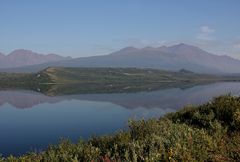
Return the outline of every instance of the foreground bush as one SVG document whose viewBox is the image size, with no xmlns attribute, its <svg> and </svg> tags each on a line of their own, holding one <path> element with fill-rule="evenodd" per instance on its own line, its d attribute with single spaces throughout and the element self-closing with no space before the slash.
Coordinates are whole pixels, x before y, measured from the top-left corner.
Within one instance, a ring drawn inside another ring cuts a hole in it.
<svg viewBox="0 0 240 162">
<path fill-rule="evenodd" d="M 240 161 L 240 97 L 229 96 L 221 96 L 206 104 L 196 107 L 189 106 L 175 113 L 168 114 L 160 119 L 155 119 L 135 121 L 129 121 L 129 130 L 120 132 L 112 136 L 94 137 L 85 142 L 83 141 L 74 144 L 67 140 L 63 140 L 57 146 L 49 146 L 47 150 L 39 153 L 34 153 L 34 152 L 18 157 L 11 156 L 6 158 L 0 158 L 0 162 L 4 161 L 11 162 L 19 161 L 22 162 L 29 161 L 40 162 L 44 161 L 55 162 L 63 161 L 64 162 L 93 161 L 91 162 L 100 161 L 106 162 L 115 161 L 186 161 L 220 161 L 224 162 L 229 161 Z"/>
</svg>

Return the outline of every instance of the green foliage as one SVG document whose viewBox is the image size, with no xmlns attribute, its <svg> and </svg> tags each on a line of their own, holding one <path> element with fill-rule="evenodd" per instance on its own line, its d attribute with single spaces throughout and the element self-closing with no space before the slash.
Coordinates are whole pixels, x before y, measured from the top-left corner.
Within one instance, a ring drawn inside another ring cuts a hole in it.
<svg viewBox="0 0 240 162">
<path fill-rule="evenodd" d="M 159 119 L 141 120 L 137 121 L 129 120 L 129 131 L 121 131 L 112 136 L 93 137 L 87 141 L 80 140 L 78 143 L 74 144 L 67 140 L 62 140 L 57 146 L 51 146 L 45 151 L 38 153 L 31 153 L 17 157 L 10 156 L 6 158 L 0 158 L 0 162 L 6 161 L 9 162 L 29 161 L 44 162 L 54 162 L 63 161 L 61 162 L 94 161 L 108 162 L 111 161 L 131 161 L 135 162 L 140 161 L 152 162 L 159 161 L 220 161 L 224 162 L 228 161 L 235 162 L 240 161 L 240 134 L 239 123 L 240 101 L 240 97 L 235 97 L 228 95 L 226 96 L 221 96 L 206 104 L 197 107 L 189 106 L 175 113 L 169 114 Z"/>
<path fill-rule="evenodd" d="M 125 68 L 80 68 L 58 67 L 50 67 L 38 73 L 36 76 L 40 75 L 41 77 L 33 79 L 41 85 L 42 84 L 51 83 L 47 90 L 45 87 L 42 92 L 50 96 L 57 95 L 87 93 L 114 93 L 131 92 L 148 91 L 169 88 L 176 87 L 180 88 L 184 88 L 191 87 L 195 85 L 204 84 L 219 81 L 229 81 L 236 80 L 236 78 L 227 77 L 192 73 L 193 72 L 182 71 L 176 72 L 160 70 L 152 69 Z"/>
<path fill-rule="evenodd" d="M 29 89 L 43 93 L 50 96 L 59 95 L 69 94 L 90 93 L 114 93 L 131 92 L 148 91 L 169 88 L 176 87 L 180 88 L 184 88 L 191 87 L 195 85 L 204 84 L 219 81 L 234 81 L 239 80 L 239 77 L 223 76 L 219 76 L 193 73 L 183 69 L 178 72 L 169 71 L 152 69 L 124 68 L 80 68 L 58 67 L 49 67 L 35 74 L 27 73 L 0 73 L 0 88 L 10 89 L 8 88 L 23 89 Z"/>
<path fill-rule="evenodd" d="M 21 89 L 32 90 L 36 91 L 41 92 L 45 91 L 50 88 L 50 84 L 49 83 L 52 83 L 48 75 L 43 74 L 41 75 L 37 74 L 23 73 L 0 73 L 0 89 Z M 43 83 L 47 83 L 49 84 L 41 84 Z"/>
<path fill-rule="evenodd" d="M 192 107 L 190 106 L 178 112 L 171 114 L 167 115 L 169 119 L 173 120 L 174 122 L 181 123 L 186 123 L 192 126 L 193 126 L 206 129 L 210 131 L 212 130 L 212 122 L 216 122 L 220 123 L 223 127 L 225 127 L 230 130 L 239 130 L 240 112 L 240 98 L 229 95 L 225 95 L 227 96 L 221 96 L 216 98 L 212 101 L 206 104 L 200 106 L 196 108 L 197 107 Z"/>
</svg>

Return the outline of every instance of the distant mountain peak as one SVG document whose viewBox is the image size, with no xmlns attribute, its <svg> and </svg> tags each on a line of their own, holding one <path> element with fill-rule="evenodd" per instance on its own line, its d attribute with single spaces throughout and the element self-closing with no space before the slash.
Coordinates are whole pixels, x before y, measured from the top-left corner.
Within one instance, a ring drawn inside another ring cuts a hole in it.
<svg viewBox="0 0 240 162">
<path fill-rule="evenodd" d="M 54 67 L 58 66 L 59 67 L 120 67 L 149 68 L 169 70 L 178 71 L 185 73 L 189 73 L 190 71 L 200 73 L 240 73 L 240 60 L 234 59 L 229 56 L 221 56 L 210 53 L 199 48 L 195 46 L 186 44 L 185 43 L 181 43 L 172 46 L 150 47 L 141 48 L 129 47 L 124 48 L 112 53 L 107 55 L 86 57 L 82 58 L 71 59 L 64 57 L 59 59 L 67 59 L 62 61 L 56 61 L 56 58 L 53 59 L 47 55 L 47 58 L 45 54 L 44 60 L 42 60 L 42 54 L 36 59 L 34 54 L 35 64 L 39 64 L 39 60 L 43 61 L 52 61 L 40 64 L 42 65 L 35 65 L 23 67 L 21 72 L 26 71 L 36 72 L 50 66 Z M 9 64 L 9 60 L 0 59 L 0 67 L 12 65 L 18 66 L 24 63 L 25 64 L 30 65 L 34 62 L 29 58 L 33 57 L 19 57 L 23 59 L 14 58 Z M 21 68 L 16 68 L 12 70 L 20 72 Z M 49 55 L 54 56 L 56 55 Z"/>
<path fill-rule="evenodd" d="M 128 51 L 138 50 L 138 48 L 130 46 L 124 48 L 121 50 Z"/>
<path fill-rule="evenodd" d="M 118 55 L 122 53 L 131 53 L 139 50 L 140 49 L 130 46 L 123 48 L 118 51 L 112 53 L 109 55 Z"/>
<path fill-rule="evenodd" d="M 169 46 L 168 48 L 177 50 L 184 49 L 191 49 L 191 50 L 195 49 L 196 51 L 196 49 L 199 50 L 200 50 L 200 48 L 196 46 L 191 45 L 183 43 L 178 43 L 180 44 Z"/>
<path fill-rule="evenodd" d="M 152 46 L 148 46 L 141 49 L 144 50 L 158 50 L 158 48 L 150 47 Z"/>
<path fill-rule="evenodd" d="M 4 55 L 0 53 L 0 68 L 10 68 L 23 66 L 40 64 L 50 62 L 60 61 L 70 59 L 69 57 L 63 57 L 59 55 L 55 54 L 50 54 L 46 55 L 37 53 L 30 50 L 22 49 L 17 49 L 6 55 Z"/>
<path fill-rule="evenodd" d="M 190 46 L 192 47 L 193 46 L 185 43 L 179 43 L 173 46 L 180 46 L 178 47 L 183 46 L 191 47 Z"/>
</svg>

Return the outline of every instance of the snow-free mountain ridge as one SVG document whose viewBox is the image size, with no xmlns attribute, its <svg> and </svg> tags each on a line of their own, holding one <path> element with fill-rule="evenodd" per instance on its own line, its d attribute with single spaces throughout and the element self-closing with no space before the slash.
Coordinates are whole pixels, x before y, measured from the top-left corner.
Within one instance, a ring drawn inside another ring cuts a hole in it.
<svg viewBox="0 0 240 162">
<path fill-rule="evenodd" d="M 11 68 L 24 66 L 40 64 L 50 62 L 52 62 L 66 60 L 70 59 L 70 57 L 63 57 L 59 55 L 55 54 L 48 54 L 46 55 L 37 53 L 29 50 L 21 49 L 17 49 L 7 55 L 0 53 L 0 68 Z"/>
<path fill-rule="evenodd" d="M 108 67 L 128 67 L 145 68 L 149 68 L 169 70 L 177 71 L 181 69 L 187 69 L 187 70 L 199 73 L 240 73 L 240 60 L 238 60 L 228 56 L 222 56 L 213 54 L 191 45 L 181 43 L 176 45 L 170 46 L 163 46 L 155 48 L 153 47 L 138 48 L 132 47 L 127 47 L 115 52 L 106 55 L 86 57 L 77 58 L 45 63 L 36 65 L 26 66 L 19 68 L 12 69 L 8 69 L 5 71 L 24 72 L 36 72 L 40 70 L 44 69 L 48 67 Z"/>
</svg>

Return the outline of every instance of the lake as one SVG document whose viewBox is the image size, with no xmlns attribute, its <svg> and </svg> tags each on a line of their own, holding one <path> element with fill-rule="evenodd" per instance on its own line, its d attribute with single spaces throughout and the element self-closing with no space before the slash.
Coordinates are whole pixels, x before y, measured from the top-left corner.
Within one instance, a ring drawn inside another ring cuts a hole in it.
<svg viewBox="0 0 240 162">
<path fill-rule="evenodd" d="M 223 82 L 184 88 L 172 88 L 146 92 L 109 94 L 79 94 L 60 96 L 48 96 L 34 91 L 26 90 L 5 90 L 0 91 L 0 152 L 4 157 L 11 154 L 18 155 L 31 151 L 39 151 L 46 148 L 50 144 L 56 144 L 60 138 L 68 138 L 75 142 L 80 138 L 86 139 L 93 135 L 99 135 L 112 134 L 121 129 L 127 129 L 128 118 L 139 119 L 157 118 L 169 112 L 173 112 L 184 106 L 189 104 L 196 105 L 207 102 L 214 97 L 224 94 L 230 93 L 234 95 L 240 95 L 240 82 Z"/>
</svg>

